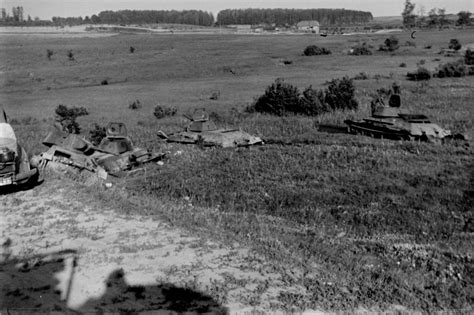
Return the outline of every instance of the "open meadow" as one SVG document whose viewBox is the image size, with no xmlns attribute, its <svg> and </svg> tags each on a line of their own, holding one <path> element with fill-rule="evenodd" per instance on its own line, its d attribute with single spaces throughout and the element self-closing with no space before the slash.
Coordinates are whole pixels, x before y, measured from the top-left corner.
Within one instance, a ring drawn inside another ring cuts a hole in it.
<svg viewBox="0 0 474 315">
<path fill-rule="evenodd" d="M 151 165 L 142 173 L 118 180 L 110 190 L 100 186 L 84 187 L 92 197 L 129 214 L 130 195 L 143 206 L 135 216 L 157 216 L 192 233 L 231 243 L 244 244 L 269 261 L 275 273 L 282 274 L 285 284 L 302 288 L 300 292 L 279 292 L 276 308 L 292 311 L 309 309 L 331 311 L 360 309 L 364 310 L 471 311 L 474 304 L 474 211 L 474 105 L 474 76 L 455 78 L 435 78 L 421 82 L 407 81 L 406 73 L 417 69 L 418 63 L 433 71 L 440 64 L 462 58 L 438 54 L 455 37 L 463 44 L 474 43 L 473 30 L 418 31 L 414 40 L 408 32 L 395 33 L 401 46 L 394 52 L 378 52 L 378 48 L 390 34 L 337 35 L 324 37 L 317 35 L 125 34 L 106 36 L 71 37 L 46 34 L 0 34 L 0 102 L 12 119 L 18 137 L 31 155 L 44 151 L 41 140 L 54 122 L 54 110 L 59 104 L 86 107 L 90 114 L 77 119 L 85 137 L 96 124 L 104 125 L 110 121 L 124 121 L 136 145 L 169 152 L 164 166 Z M 370 115 L 370 99 L 377 89 L 390 86 L 395 82 L 401 85 L 402 106 L 413 112 L 426 114 L 454 133 L 465 133 L 471 140 L 466 142 L 426 143 L 377 139 L 338 132 L 331 133 L 320 131 L 320 125 L 343 125 L 345 119 L 361 118 Z M 315 117 L 290 116 L 280 117 L 244 112 L 278 77 L 302 90 L 309 86 L 324 88 L 327 81 L 345 76 L 353 77 L 363 72 L 367 79 L 354 81 L 359 110 L 331 113 Z M 161 142 L 156 131 L 171 132 L 181 130 L 187 121 L 180 116 L 197 108 L 206 108 L 219 125 L 236 126 L 263 139 L 267 144 L 258 147 L 231 149 L 204 148 Z M 152 111 L 158 104 L 178 108 L 178 115 L 157 120 Z M 351 47 L 365 42 L 373 46 L 374 55 L 348 56 Z M 304 56 L 303 51 L 309 44 L 331 49 L 332 55 Z M 253 293 L 256 301 L 267 288 L 257 287 Z M 137 99 L 143 107 L 133 110 L 128 106 Z M 47 50 L 53 51 L 50 61 L 47 57 Z M 209 99 L 213 93 L 218 93 L 218 99 Z M 68 58 L 69 50 L 74 60 Z"/>
</svg>

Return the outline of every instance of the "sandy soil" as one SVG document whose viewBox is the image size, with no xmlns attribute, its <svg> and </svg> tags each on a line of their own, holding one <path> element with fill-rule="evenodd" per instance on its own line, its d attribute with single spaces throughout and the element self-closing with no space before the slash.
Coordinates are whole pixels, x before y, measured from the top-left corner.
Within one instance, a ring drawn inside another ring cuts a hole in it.
<svg viewBox="0 0 474 315">
<path fill-rule="evenodd" d="M 281 290 L 303 292 L 303 288 L 287 288 L 280 276 L 272 271 L 265 261 L 236 244 L 229 246 L 190 235 L 157 219 L 132 215 L 120 215 L 112 208 L 90 199 L 69 180 L 54 179 L 47 181 L 33 189 L 0 195 L 0 228 L 3 247 L 0 253 L 0 309 L 20 309 L 33 312 L 74 310 L 79 311 L 103 310 L 108 311 L 130 310 L 141 311 L 163 309 L 179 312 L 188 311 L 233 313 L 253 310 L 266 311 L 280 307 L 276 297 Z"/>
</svg>

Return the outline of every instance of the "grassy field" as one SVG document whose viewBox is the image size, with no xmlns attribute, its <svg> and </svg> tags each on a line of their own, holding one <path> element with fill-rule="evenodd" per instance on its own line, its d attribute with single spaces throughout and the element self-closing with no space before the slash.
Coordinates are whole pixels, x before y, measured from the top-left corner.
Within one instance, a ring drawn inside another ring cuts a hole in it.
<svg viewBox="0 0 474 315">
<path fill-rule="evenodd" d="M 405 80 L 406 72 L 415 70 L 422 59 L 426 68 L 433 70 L 441 63 L 458 59 L 437 54 L 454 37 L 462 43 L 472 43 L 472 30 L 436 32 L 417 32 L 415 41 L 408 32 L 396 34 L 403 46 L 394 53 L 375 52 L 373 56 L 347 56 L 347 50 L 363 41 L 377 48 L 389 35 L 320 36 L 167 35 L 125 35 L 96 38 L 61 38 L 36 35 L 3 35 L 0 42 L 1 103 L 16 121 L 14 126 L 28 150 L 33 153 L 43 151 L 40 140 L 53 120 L 54 110 L 59 104 L 86 107 L 91 114 L 78 119 L 86 135 L 94 123 L 104 124 L 109 121 L 125 121 L 136 144 L 171 152 L 165 166 L 148 168 L 146 176 L 131 177 L 118 184 L 131 194 L 166 206 L 148 207 L 139 215 L 159 215 L 177 225 L 224 240 L 242 242 L 273 261 L 275 270 L 285 275 L 286 282 L 306 287 L 305 294 L 281 293 L 280 299 L 290 310 L 301 309 L 343 310 L 358 309 L 384 310 L 400 305 L 412 310 L 426 311 L 471 309 L 473 304 L 473 203 L 474 171 L 472 142 L 437 144 L 392 141 L 318 131 L 321 124 L 342 125 L 344 119 L 369 115 L 369 98 L 377 89 L 397 82 L 401 85 L 403 106 L 414 112 L 427 114 L 452 131 L 474 136 L 474 77 L 429 80 L 425 84 Z M 360 108 L 355 112 L 332 113 L 317 117 L 274 117 L 242 112 L 278 77 L 302 89 L 308 86 L 323 88 L 328 80 L 345 76 L 352 77 L 361 72 L 367 73 L 370 79 L 354 81 Z M 186 121 L 179 117 L 156 120 L 151 113 L 157 104 L 177 107 L 179 115 L 201 107 L 216 113 L 220 125 L 235 125 L 266 140 L 268 145 L 247 149 L 202 149 L 190 146 L 164 144 L 157 139 L 156 130 L 177 131 Z M 333 55 L 306 57 L 302 55 L 304 48 L 312 43 L 331 49 Z M 96 197 L 127 206 L 119 188 L 111 192 L 95 191 Z M 127 105 L 137 99 L 144 107 L 133 111 Z M 221 92 L 218 100 L 208 99 L 216 91 Z M 68 60 L 68 50 L 73 50 L 75 61 Z M 54 52 L 51 61 L 46 56 L 47 48 Z M 130 46 L 137 48 L 133 55 L 129 51 Z M 417 45 L 404 45 L 409 40 Z"/>
</svg>

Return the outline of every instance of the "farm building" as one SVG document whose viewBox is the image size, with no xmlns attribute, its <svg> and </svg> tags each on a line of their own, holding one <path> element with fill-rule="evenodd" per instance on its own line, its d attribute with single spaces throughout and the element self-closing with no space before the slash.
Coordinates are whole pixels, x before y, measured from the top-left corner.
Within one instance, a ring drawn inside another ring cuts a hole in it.
<svg viewBox="0 0 474 315">
<path fill-rule="evenodd" d="M 315 33 L 319 33 L 319 28 L 320 26 L 318 21 L 312 20 L 308 20 L 304 21 L 301 21 L 297 23 L 297 29 L 303 31 L 311 32 Z"/>
</svg>

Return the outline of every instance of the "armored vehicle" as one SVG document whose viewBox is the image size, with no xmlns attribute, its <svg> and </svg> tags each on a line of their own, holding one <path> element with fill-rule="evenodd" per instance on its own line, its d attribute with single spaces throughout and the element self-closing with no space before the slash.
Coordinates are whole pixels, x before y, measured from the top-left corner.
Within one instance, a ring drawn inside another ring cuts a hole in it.
<svg viewBox="0 0 474 315">
<path fill-rule="evenodd" d="M 262 139 L 251 135 L 238 129 L 234 129 L 218 128 L 213 121 L 209 119 L 209 116 L 204 109 L 197 109 L 193 115 L 183 115 L 190 121 L 184 131 L 168 135 L 167 135 L 161 131 L 158 132 L 158 136 L 170 142 L 174 142 L 192 144 L 201 144 L 204 146 L 235 147 L 247 146 L 259 144 L 263 143 Z"/>
<path fill-rule="evenodd" d="M 48 133 L 42 144 L 49 146 L 49 150 L 41 154 L 40 159 L 44 165 L 51 161 L 73 166 L 79 169 L 85 169 L 89 171 L 97 173 L 98 177 L 105 179 L 108 174 L 115 176 L 120 176 L 124 174 L 123 172 L 142 164 L 160 159 L 165 155 L 161 153 L 152 153 L 145 149 L 135 147 L 128 136 L 126 126 L 122 123 L 109 123 L 106 129 L 106 136 L 97 147 L 90 142 L 77 134 L 69 134 L 58 130 L 54 130 Z"/>
<path fill-rule="evenodd" d="M 426 116 L 422 114 L 413 114 L 404 109 L 400 108 L 400 94 L 391 94 L 388 106 L 382 103 L 376 104 L 372 109 L 372 116 L 359 121 L 349 120 L 344 121 L 347 126 L 348 132 L 354 134 L 361 134 L 373 137 L 394 139 L 399 140 L 416 140 L 427 141 L 452 137 L 450 131 L 442 128 Z"/>
<path fill-rule="evenodd" d="M 13 129 L 8 122 L 8 118 L 4 110 L 0 108 L 0 187 L 2 186 L 17 185 L 26 183 L 31 179 L 33 179 L 38 176 L 38 168 L 31 166 L 26 152 L 23 147 L 19 145 Z"/>
</svg>

